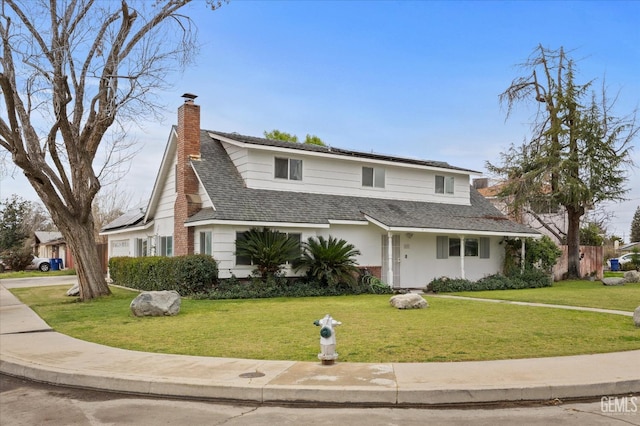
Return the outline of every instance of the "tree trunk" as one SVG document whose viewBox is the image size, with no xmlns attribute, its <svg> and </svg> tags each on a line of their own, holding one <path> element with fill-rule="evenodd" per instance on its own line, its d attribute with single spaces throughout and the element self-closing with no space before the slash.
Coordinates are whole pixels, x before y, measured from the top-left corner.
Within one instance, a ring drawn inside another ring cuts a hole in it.
<svg viewBox="0 0 640 426">
<path fill-rule="evenodd" d="M 578 209 L 567 207 L 568 230 L 567 231 L 568 261 L 567 279 L 575 279 L 580 278 L 580 219 L 582 215 L 582 209 Z"/>
<path fill-rule="evenodd" d="M 55 215 L 54 219 L 74 257 L 75 265 L 79 283 L 80 299 L 86 301 L 102 296 L 111 294 L 110 290 L 106 282 L 105 276 L 102 270 L 95 237 L 93 219 L 90 213 L 87 221 L 81 222 L 77 220 L 73 217 L 69 218 L 61 217 L 61 215 Z"/>
</svg>

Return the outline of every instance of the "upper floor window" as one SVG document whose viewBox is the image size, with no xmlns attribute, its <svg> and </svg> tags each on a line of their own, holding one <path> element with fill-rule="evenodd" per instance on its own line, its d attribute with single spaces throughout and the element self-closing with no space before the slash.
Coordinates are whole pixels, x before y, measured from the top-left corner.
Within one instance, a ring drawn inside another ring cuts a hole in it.
<svg viewBox="0 0 640 426">
<path fill-rule="evenodd" d="M 279 158 L 275 157 L 275 170 L 274 174 L 275 178 L 278 178 L 292 180 L 302 180 L 302 160 L 297 159 L 283 158 Z"/>
<path fill-rule="evenodd" d="M 439 194 L 454 194 L 454 177 L 450 176 L 446 176 L 436 175 L 435 178 L 435 192 Z"/>
<path fill-rule="evenodd" d="M 362 186 L 366 187 L 370 187 L 385 188 L 385 169 L 381 168 L 367 167 L 362 167 Z"/>
</svg>

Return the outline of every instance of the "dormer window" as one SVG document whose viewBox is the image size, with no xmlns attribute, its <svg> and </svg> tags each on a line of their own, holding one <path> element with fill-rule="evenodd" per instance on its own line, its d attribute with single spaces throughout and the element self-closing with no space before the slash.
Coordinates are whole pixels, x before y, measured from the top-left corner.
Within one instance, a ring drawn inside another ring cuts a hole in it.
<svg viewBox="0 0 640 426">
<path fill-rule="evenodd" d="M 366 167 L 362 167 L 362 187 L 368 187 L 385 188 L 385 170 L 382 168 Z"/>
<path fill-rule="evenodd" d="M 296 180 L 302 180 L 302 160 L 297 159 L 283 158 L 279 158 L 275 157 L 275 170 L 274 174 L 275 178 L 281 179 Z"/>
<path fill-rule="evenodd" d="M 435 178 L 435 192 L 438 194 L 454 194 L 454 177 L 450 176 L 446 176 L 436 175 Z"/>
</svg>

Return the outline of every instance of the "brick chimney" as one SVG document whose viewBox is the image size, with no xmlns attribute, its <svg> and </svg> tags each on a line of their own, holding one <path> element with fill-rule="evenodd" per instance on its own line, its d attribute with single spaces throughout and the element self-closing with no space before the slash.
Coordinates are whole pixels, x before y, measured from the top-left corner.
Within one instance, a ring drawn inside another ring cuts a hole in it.
<svg viewBox="0 0 640 426">
<path fill-rule="evenodd" d="M 188 93 L 181 96 L 186 100 L 178 110 L 177 149 L 176 180 L 176 199 L 174 207 L 174 256 L 194 254 L 194 227 L 184 227 L 186 219 L 201 209 L 201 202 L 198 195 L 199 182 L 191 165 L 191 161 L 198 161 L 200 157 L 200 106 L 195 104 L 194 100 L 197 96 Z"/>
</svg>

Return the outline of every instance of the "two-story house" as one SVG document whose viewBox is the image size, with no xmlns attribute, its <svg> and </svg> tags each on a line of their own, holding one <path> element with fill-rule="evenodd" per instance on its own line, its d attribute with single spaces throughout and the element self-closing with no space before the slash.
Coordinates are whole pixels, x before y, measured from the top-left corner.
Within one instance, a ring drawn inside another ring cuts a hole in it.
<svg viewBox="0 0 640 426">
<path fill-rule="evenodd" d="M 501 271 L 504 253 L 501 242 L 504 238 L 539 237 L 537 232 L 523 225 L 510 221 L 470 186 L 470 176 L 479 173 L 442 162 L 410 159 L 321 146 L 286 142 L 200 129 L 200 107 L 188 98 L 178 111 L 178 125 L 172 128 L 147 209 L 125 215 L 105 227 L 102 233 L 108 236 L 110 256 L 181 255 L 193 253 L 209 254 L 217 260 L 221 277 L 246 276 L 253 270 L 250 260 L 235 256 L 235 241 L 252 227 L 266 227 L 286 233 L 304 241 L 309 237 L 330 236 L 345 239 L 362 252 L 357 262 L 396 288 L 421 288 L 437 276 L 478 278 Z"/>
</svg>

